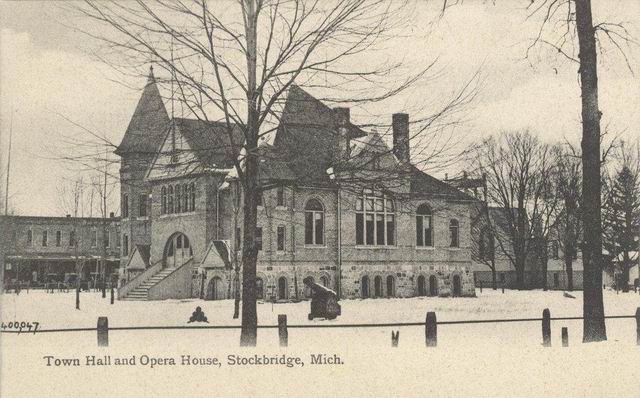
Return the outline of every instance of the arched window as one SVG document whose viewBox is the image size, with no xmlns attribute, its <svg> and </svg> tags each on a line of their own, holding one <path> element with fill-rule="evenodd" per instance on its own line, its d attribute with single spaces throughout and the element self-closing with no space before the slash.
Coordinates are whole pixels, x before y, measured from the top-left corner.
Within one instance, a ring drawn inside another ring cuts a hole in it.
<svg viewBox="0 0 640 398">
<path fill-rule="evenodd" d="M 392 275 L 388 275 L 386 281 L 386 293 L 387 297 L 394 297 L 395 295 L 395 279 Z"/>
<path fill-rule="evenodd" d="M 167 190 L 165 186 L 164 185 L 161 189 L 161 214 L 166 214 L 167 210 Z"/>
<path fill-rule="evenodd" d="M 323 286 L 328 288 L 329 286 L 329 277 L 325 276 L 327 275 L 322 275 L 320 278 L 320 284 Z"/>
<path fill-rule="evenodd" d="M 436 276 L 432 274 L 429 278 L 429 296 L 437 296 L 438 294 L 438 280 Z"/>
<path fill-rule="evenodd" d="M 196 183 L 192 182 L 190 184 L 190 198 L 189 198 L 191 203 L 190 207 L 190 211 L 195 211 L 196 207 L 196 193 L 195 184 Z"/>
<path fill-rule="evenodd" d="M 395 224 L 394 203 L 392 199 L 385 195 L 376 195 L 370 190 L 365 190 L 361 196 L 357 198 L 356 205 L 356 245 L 371 245 L 382 246 L 395 244 Z"/>
<path fill-rule="evenodd" d="M 418 207 L 416 214 L 416 245 L 419 247 L 433 247 L 433 218 L 431 208 L 427 204 L 423 204 Z"/>
<path fill-rule="evenodd" d="M 258 299 L 260 300 L 264 298 L 263 281 L 261 278 L 256 278 L 256 299 Z"/>
<path fill-rule="evenodd" d="M 305 245 L 324 245 L 324 209 L 321 202 L 316 199 L 311 199 L 306 203 L 305 210 Z"/>
<path fill-rule="evenodd" d="M 370 286 L 369 277 L 366 275 L 362 277 L 361 284 L 361 292 L 362 298 L 369 298 L 370 296 Z"/>
<path fill-rule="evenodd" d="M 288 299 L 288 289 L 287 278 L 283 276 L 278 279 L 278 299 L 284 300 L 283 299 Z"/>
<path fill-rule="evenodd" d="M 312 296 L 312 290 L 305 282 L 303 291 L 305 299 L 306 298 L 311 298 Z M 310 283 L 315 283 L 315 281 L 313 277 L 310 276 L 304 279 L 306 280 L 304 281 L 309 280 Z"/>
<path fill-rule="evenodd" d="M 449 224 L 450 234 L 450 247 L 459 247 L 459 224 L 457 220 L 453 219 L 451 219 Z"/>
<path fill-rule="evenodd" d="M 422 275 L 420 275 L 417 280 L 417 284 L 418 296 L 425 296 L 426 294 L 426 288 L 425 277 Z"/>
<path fill-rule="evenodd" d="M 176 184 L 175 191 L 175 213 L 181 213 L 182 211 L 182 185 L 180 184 Z"/>
<path fill-rule="evenodd" d="M 374 297 L 382 297 L 383 295 L 383 284 L 381 276 L 375 276 L 374 281 Z"/>
<path fill-rule="evenodd" d="M 167 207 L 167 213 L 170 214 L 174 212 L 174 189 L 172 185 L 168 185 L 168 191 L 167 196 L 168 194 Z"/>
</svg>

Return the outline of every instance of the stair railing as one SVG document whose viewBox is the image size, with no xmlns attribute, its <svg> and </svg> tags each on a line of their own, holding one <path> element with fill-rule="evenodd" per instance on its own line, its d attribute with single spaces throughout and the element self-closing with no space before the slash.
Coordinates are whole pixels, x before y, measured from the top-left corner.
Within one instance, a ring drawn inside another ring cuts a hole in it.
<svg viewBox="0 0 640 398">
<path fill-rule="evenodd" d="M 162 261 L 158 261 L 157 263 L 148 268 L 144 271 L 129 281 L 124 285 L 118 288 L 118 292 L 117 296 L 119 300 L 120 299 L 124 298 L 133 290 L 157 273 L 162 269 Z"/>
</svg>

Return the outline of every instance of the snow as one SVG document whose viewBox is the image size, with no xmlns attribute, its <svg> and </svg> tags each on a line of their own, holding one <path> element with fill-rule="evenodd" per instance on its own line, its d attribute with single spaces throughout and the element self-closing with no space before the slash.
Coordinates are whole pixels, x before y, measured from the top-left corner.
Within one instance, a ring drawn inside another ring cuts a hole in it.
<svg viewBox="0 0 640 398">
<path fill-rule="evenodd" d="M 607 323 L 608 342 L 582 345 L 582 321 L 552 321 L 552 348 L 541 348 L 541 326 L 539 322 L 438 325 L 438 348 L 425 348 L 423 326 L 368 328 L 289 328 L 289 348 L 279 348 L 277 329 L 259 329 L 257 348 L 238 348 L 239 329 L 220 329 L 110 331 L 108 348 L 97 348 L 95 332 L 1 334 L 2 366 L 0 397 L 31 396 L 37 383 L 48 390 L 46 396 L 76 396 L 111 391 L 120 396 L 164 396 L 233 395 L 274 396 L 307 395 L 312 387 L 327 394 L 361 396 L 377 394 L 404 396 L 432 395 L 439 396 L 594 396 L 601 395 L 640 397 L 640 347 L 636 346 L 635 319 L 609 319 Z M 333 321 L 321 320 L 307 321 L 310 302 L 258 304 L 259 324 L 276 325 L 278 314 L 287 314 L 289 325 L 323 325 L 365 323 L 424 322 L 427 311 L 435 311 L 439 321 L 522 318 L 540 318 L 544 308 L 549 308 L 552 317 L 582 316 L 582 292 L 572 292 L 576 299 L 564 297 L 562 291 L 494 291 L 485 289 L 474 298 L 430 298 L 342 300 L 342 316 Z M 39 321 L 41 329 L 95 327 L 98 316 L 108 316 L 110 327 L 129 326 L 184 326 L 196 306 L 201 306 L 211 325 L 239 325 L 239 320 L 232 320 L 233 301 L 171 300 L 151 302 L 119 301 L 112 305 L 98 293 L 81 293 L 81 310 L 76 310 L 74 293 L 47 293 L 39 291 L 2 295 L 2 321 Z M 283 355 L 302 357 L 305 367 L 259 366 L 233 367 L 181 366 L 89 367 L 67 368 L 45 366 L 43 355 L 83 358 L 87 355 L 179 357 L 183 355 L 218 357 L 225 363 L 228 354 L 253 355 Z M 633 315 L 640 304 L 640 294 L 608 291 L 604 291 L 606 315 Z M 338 354 L 345 365 L 310 366 L 309 354 Z M 561 348 L 560 328 L 569 327 L 570 348 Z M 399 348 L 391 348 L 391 330 L 400 330 Z"/>
</svg>

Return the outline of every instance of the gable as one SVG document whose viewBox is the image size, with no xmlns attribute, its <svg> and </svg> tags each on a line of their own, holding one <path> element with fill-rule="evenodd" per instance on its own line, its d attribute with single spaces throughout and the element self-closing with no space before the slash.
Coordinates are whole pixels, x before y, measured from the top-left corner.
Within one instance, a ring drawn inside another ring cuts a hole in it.
<svg viewBox="0 0 640 398">
<path fill-rule="evenodd" d="M 192 174 L 200 173 L 204 170 L 194 153 L 190 145 L 182 134 L 179 128 L 175 128 L 175 133 L 172 132 L 172 128 L 167 128 L 165 135 L 164 140 L 151 165 L 147 173 L 147 178 L 150 180 L 173 178 L 181 177 Z M 174 143 L 173 138 L 175 135 L 175 153 L 174 150 Z"/>
</svg>

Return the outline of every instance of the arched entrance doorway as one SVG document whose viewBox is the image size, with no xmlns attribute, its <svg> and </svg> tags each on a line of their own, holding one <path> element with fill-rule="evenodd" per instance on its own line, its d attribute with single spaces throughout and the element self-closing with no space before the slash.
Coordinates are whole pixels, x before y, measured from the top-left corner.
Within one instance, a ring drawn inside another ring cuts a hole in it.
<svg viewBox="0 0 640 398">
<path fill-rule="evenodd" d="M 182 233 L 174 233 L 168 240 L 165 246 L 163 266 L 171 268 L 179 267 L 187 261 L 193 256 L 192 248 L 188 237 Z"/>
<path fill-rule="evenodd" d="M 438 281 L 436 276 L 432 274 L 429 278 L 429 296 L 437 296 L 438 294 Z"/>
<path fill-rule="evenodd" d="M 395 295 L 395 280 L 393 276 L 389 275 L 386 280 L 386 293 L 387 297 L 394 297 Z"/>
<path fill-rule="evenodd" d="M 383 293 L 382 279 L 381 276 L 376 276 L 374 279 L 374 297 L 382 297 Z"/>
<path fill-rule="evenodd" d="M 283 276 L 278 279 L 278 299 L 284 300 L 283 299 L 288 299 L 288 290 L 287 281 L 286 277 Z"/>
<path fill-rule="evenodd" d="M 365 276 L 362 277 L 361 284 L 361 292 L 362 298 L 370 298 L 370 294 L 369 277 L 365 275 Z"/>
<path fill-rule="evenodd" d="M 418 296 L 426 296 L 426 284 L 425 277 L 422 275 L 420 275 L 417 280 L 417 284 Z"/>
<path fill-rule="evenodd" d="M 453 295 L 454 297 L 458 297 L 461 296 L 461 280 L 459 275 L 454 275 L 453 278 Z"/>
<path fill-rule="evenodd" d="M 216 276 L 210 280 L 207 289 L 207 293 L 205 299 L 208 300 L 220 300 L 224 299 L 224 289 L 222 279 Z"/>
</svg>

